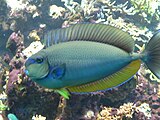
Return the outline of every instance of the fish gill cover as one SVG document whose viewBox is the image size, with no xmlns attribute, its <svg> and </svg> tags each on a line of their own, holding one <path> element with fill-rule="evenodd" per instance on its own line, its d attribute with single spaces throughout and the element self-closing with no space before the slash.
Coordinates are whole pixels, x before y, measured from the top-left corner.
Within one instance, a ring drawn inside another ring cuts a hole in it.
<svg viewBox="0 0 160 120">
<path fill-rule="evenodd" d="M 65 120 L 88 119 L 107 120 L 118 119 L 116 120 L 125 119 L 132 119 L 134 120 L 139 119 L 143 120 L 152 119 L 160 119 L 159 115 L 160 113 L 160 81 L 149 69 L 142 65 L 136 76 L 129 81 L 122 85 L 104 92 L 99 92 L 88 94 L 71 94 L 70 100 L 67 100 L 51 90 L 41 87 L 30 80 L 24 73 L 24 64 L 27 58 L 44 47 L 43 42 L 44 34 L 58 28 L 65 28 L 80 23 L 99 23 L 113 26 L 129 33 L 135 41 L 135 52 L 142 52 L 145 45 L 160 27 L 159 21 L 160 13 L 160 2 L 157 0 L 49 0 L 51 1 L 43 0 L 0 0 L 0 52 L 1 56 L 0 63 L 0 92 L 1 90 L 0 99 L 0 119 L 6 119 L 10 114 L 21 120 L 46 120 L 61 119 Z"/>
</svg>

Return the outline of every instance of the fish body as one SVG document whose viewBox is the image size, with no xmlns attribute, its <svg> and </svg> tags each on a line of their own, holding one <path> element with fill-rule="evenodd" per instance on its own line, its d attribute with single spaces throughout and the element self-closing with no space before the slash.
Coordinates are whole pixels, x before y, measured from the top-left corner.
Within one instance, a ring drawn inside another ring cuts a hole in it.
<svg viewBox="0 0 160 120">
<path fill-rule="evenodd" d="M 46 87 L 53 88 L 61 88 L 67 86 L 73 86 L 90 82 L 101 79 L 109 75 L 114 73 L 124 67 L 131 62 L 133 58 L 126 52 L 125 51 L 113 46 L 105 44 L 93 42 L 85 41 L 73 41 L 71 42 L 67 42 L 53 46 L 49 47 L 43 51 L 47 56 L 48 63 L 50 67 L 55 68 L 59 65 L 65 65 L 65 73 L 61 79 L 50 79 L 48 83 L 45 80 L 41 81 L 38 80 L 42 85 Z M 54 77 L 49 77 L 52 78 Z"/>
<path fill-rule="evenodd" d="M 32 80 L 45 87 L 59 90 L 64 88 L 72 92 L 91 92 L 101 90 L 103 90 L 117 86 L 124 83 L 132 77 L 138 70 L 140 66 L 142 60 L 151 69 L 154 74 L 158 77 L 160 76 L 160 71 L 158 67 L 160 62 L 155 58 L 159 58 L 160 54 L 154 54 L 151 52 L 157 52 L 157 48 L 159 51 L 160 41 L 160 36 L 158 33 L 152 37 L 150 41 L 147 45 L 146 50 L 142 53 L 134 53 L 134 42 L 132 38 L 126 33 L 118 29 L 113 27 L 100 24 L 83 24 L 81 25 L 76 25 L 72 27 L 64 29 L 59 29 L 48 33 L 46 37 L 45 45 L 48 47 L 29 57 L 25 64 L 26 68 L 26 73 Z"/>
</svg>

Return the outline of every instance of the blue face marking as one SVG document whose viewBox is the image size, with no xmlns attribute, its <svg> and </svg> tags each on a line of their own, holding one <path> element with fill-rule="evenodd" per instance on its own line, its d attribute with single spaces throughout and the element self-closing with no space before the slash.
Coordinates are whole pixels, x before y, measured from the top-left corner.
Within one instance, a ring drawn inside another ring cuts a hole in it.
<svg viewBox="0 0 160 120">
<path fill-rule="evenodd" d="M 64 75 L 65 69 L 63 65 L 58 66 L 52 67 L 50 65 L 49 72 L 50 70 L 49 75 L 49 76 L 53 78 L 54 79 L 59 79 Z"/>
<path fill-rule="evenodd" d="M 28 59 L 25 64 L 25 66 L 29 66 L 30 64 L 39 63 L 37 64 L 42 64 L 44 60 L 42 57 L 37 57 L 36 59 L 28 58 Z"/>
<path fill-rule="evenodd" d="M 63 76 L 61 75 L 64 73 L 63 69 L 59 68 L 57 68 L 56 73 L 57 77 Z"/>
<path fill-rule="evenodd" d="M 25 66 L 30 66 L 28 65 L 32 64 L 36 62 L 34 59 L 30 58 L 25 62 Z"/>
<path fill-rule="evenodd" d="M 28 75 L 29 75 L 29 71 L 28 70 L 24 70 L 25 74 Z"/>
</svg>

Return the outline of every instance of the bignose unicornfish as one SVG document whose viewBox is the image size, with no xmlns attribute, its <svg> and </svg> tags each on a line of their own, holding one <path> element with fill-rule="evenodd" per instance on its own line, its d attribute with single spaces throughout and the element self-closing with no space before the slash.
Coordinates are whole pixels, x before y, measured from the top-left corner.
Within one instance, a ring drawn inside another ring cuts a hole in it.
<svg viewBox="0 0 160 120">
<path fill-rule="evenodd" d="M 62 95 L 68 99 L 69 92 L 76 92 L 81 93 L 99 91 L 104 90 L 118 86 L 124 83 L 137 73 L 140 67 L 142 61 L 146 64 L 149 69 L 160 79 L 160 32 L 156 33 L 147 44 L 145 50 L 141 53 L 134 53 L 134 41 L 128 33 L 121 30 L 115 27 L 103 24 L 77 24 L 71 26 L 67 28 L 63 28 L 50 31 L 44 35 L 44 43 L 46 48 L 41 50 L 37 53 L 28 58 L 25 64 L 26 70 L 26 74 L 34 81 L 40 85 L 47 88 L 53 89 L 57 91 Z"/>
</svg>

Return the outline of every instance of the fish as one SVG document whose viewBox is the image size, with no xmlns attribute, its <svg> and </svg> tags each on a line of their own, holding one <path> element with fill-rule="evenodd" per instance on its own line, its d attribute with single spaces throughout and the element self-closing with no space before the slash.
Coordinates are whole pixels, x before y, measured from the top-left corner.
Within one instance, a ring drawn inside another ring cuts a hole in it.
<svg viewBox="0 0 160 120">
<path fill-rule="evenodd" d="M 62 28 L 50 31 L 45 34 L 43 42 L 46 47 L 33 55 L 26 60 L 25 65 L 25 72 L 28 77 L 35 82 L 40 85 L 46 88 L 53 89 L 67 99 L 69 99 L 70 93 L 86 93 L 107 90 L 124 84 L 134 76 L 140 68 L 142 62 L 152 71 L 154 75 L 160 78 L 160 32 L 155 33 L 146 45 L 145 50 L 140 53 L 134 52 L 135 43 L 133 39 L 129 33 L 115 27 L 109 25 L 101 24 L 77 24 L 71 26 L 67 28 Z"/>
</svg>

